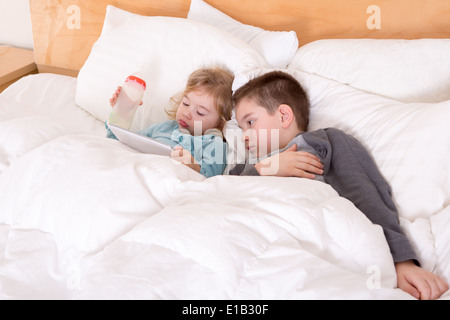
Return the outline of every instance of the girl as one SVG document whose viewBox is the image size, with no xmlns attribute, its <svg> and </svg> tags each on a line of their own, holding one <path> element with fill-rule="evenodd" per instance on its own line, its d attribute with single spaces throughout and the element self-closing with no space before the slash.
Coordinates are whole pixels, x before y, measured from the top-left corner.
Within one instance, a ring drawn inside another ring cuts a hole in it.
<svg viewBox="0 0 450 320">
<path fill-rule="evenodd" d="M 226 122 L 231 117 L 232 103 L 231 99 L 233 76 L 226 70 L 219 68 L 205 68 L 193 72 L 189 77 L 183 93 L 171 99 L 175 107 L 166 111 L 171 120 L 152 125 L 138 133 L 157 140 L 171 146 L 174 150 L 171 154 L 172 158 L 188 166 L 206 177 L 222 174 L 226 164 L 226 144 L 223 139 L 222 130 Z M 115 103 L 122 87 L 118 87 L 110 101 L 112 107 Z M 116 138 L 113 134 L 107 126 L 107 137 Z"/>
</svg>

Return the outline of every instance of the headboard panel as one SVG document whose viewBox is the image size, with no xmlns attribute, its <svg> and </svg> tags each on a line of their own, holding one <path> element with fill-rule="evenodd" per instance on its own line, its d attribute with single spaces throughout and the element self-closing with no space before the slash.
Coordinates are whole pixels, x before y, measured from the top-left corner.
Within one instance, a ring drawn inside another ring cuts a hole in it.
<svg viewBox="0 0 450 320">
<path fill-rule="evenodd" d="M 400 38 L 404 39 L 427 38 L 450 38 L 450 2 L 446 0 L 341 0 L 207 0 L 205 1 L 238 21 L 275 31 L 294 30 L 299 38 L 300 45 L 319 39 L 340 38 Z M 143 15 L 155 15 L 181 17 L 186 17 L 190 6 L 190 0 L 136 0 L 132 1 L 120 0 L 29 0 L 31 13 L 34 40 L 35 60 L 41 72 L 53 72 L 76 76 L 87 58 L 94 43 L 100 35 L 107 5 L 111 4 L 119 8 Z"/>
</svg>

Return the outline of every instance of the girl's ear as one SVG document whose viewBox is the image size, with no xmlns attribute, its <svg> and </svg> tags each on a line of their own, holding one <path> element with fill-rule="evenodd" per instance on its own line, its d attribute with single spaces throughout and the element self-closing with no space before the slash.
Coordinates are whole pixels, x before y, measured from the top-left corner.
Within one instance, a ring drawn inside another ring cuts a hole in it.
<svg viewBox="0 0 450 320">
<path fill-rule="evenodd" d="M 289 105 L 283 104 L 281 104 L 278 108 L 278 112 L 280 116 L 282 129 L 283 128 L 287 128 L 290 126 L 294 119 L 294 115 L 292 109 Z"/>
</svg>

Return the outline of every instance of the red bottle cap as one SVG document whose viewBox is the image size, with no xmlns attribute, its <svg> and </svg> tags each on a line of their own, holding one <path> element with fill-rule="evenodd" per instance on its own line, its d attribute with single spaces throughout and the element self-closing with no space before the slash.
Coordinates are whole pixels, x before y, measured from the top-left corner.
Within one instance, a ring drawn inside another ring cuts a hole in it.
<svg viewBox="0 0 450 320">
<path fill-rule="evenodd" d="M 131 75 L 127 77 L 126 82 L 131 81 L 137 82 L 137 83 L 141 84 L 144 88 L 145 90 L 146 88 L 146 84 L 144 80 L 138 77 Z"/>
</svg>

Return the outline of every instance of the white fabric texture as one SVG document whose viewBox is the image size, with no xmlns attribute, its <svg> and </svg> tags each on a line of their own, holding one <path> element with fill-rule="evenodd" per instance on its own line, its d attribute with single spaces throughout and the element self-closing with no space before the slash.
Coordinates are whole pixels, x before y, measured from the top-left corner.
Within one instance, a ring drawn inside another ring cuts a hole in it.
<svg viewBox="0 0 450 320">
<path fill-rule="evenodd" d="M 337 127 L 357 138 L 372 155 L 380 170 L 392 187 L 395 202 L 402 216 L 411 220 L 421 217 L 429 217 L 450 205 L 450 198 L 448 186 L 450 179 L 448 174 L 450 166 L 450 101 L 438 103 L 404 103 L 367 93 L 333 81 L 298 71 L 293 73 L 305 87 L 311 100 L 311 116 L 308 130 L 330 127 Z"/>
<path fill-rule="evenodd" d="M 21 156 L 55 138 L 71 133 L 87 133 L 104 136 L 104 127 L 101 122 L 91 116 L 83 110 L 75 106 L 74 100 L 77 81 L 74 78 L 50 74 L 40 74 L 25 77 L 18 83 L 12 85 L 2 93 L 2 98 L 0 102 L 0 173 Z"/>
<path fill-rule="evenodd" d="M 292 60 L 289 67 L 337 81 L 361 90 L 405 102 L 439 102 L 450 100 L 450 61 L 449 57 L 450 47 L 450 39 L 385 40 L 377 39 L 344 39 L 342 40 L 321 40 L 310 43 L 300 48 Z"/>
<path fill-rule="evenodd" d="M 187 18 L 193 20 L 203 22 L 220 28 L 232 34 L 248 43 L 262 55 L 270 66 L 277 68 L 285 68 L 290 62 L 298 48 L 299 42 L 295 31 L 270 31 L 250 25 L 244 24 L 230 17 L 212 6 L 201 0 L 192 0 Z"/>
</svg>

